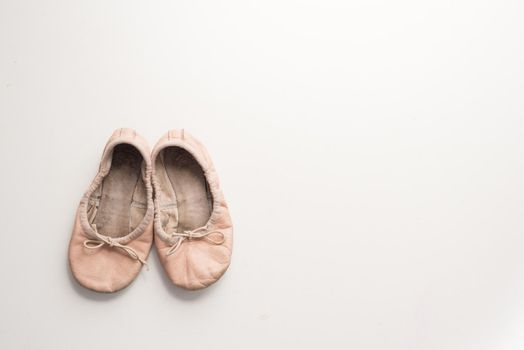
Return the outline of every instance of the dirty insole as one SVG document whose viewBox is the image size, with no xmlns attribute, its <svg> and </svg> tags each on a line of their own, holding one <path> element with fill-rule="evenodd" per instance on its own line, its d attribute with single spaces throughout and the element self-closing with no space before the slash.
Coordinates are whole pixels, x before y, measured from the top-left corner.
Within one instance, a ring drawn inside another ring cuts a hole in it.
<svg viewBox="0 0 524 350">
<path fill-rule="evenodd" d="M 112 161 L 110 170 L 108 174 L 104 179 L 102 185 L 102 192 L 98 211 L 93 223 L 97 226 L 97 230 L 102 234 L 112 237 L 121 237 L 129 234 L 130 224 L 130 207 L 132 202 L 133 196 L 141 171 L 142 156 L 132 145 L 122 144 L 116 146 L 113 153 Z"/>
<path fill-rule="evenodd" d="M 177 231 L 192 230 L 206 224 L 209 219 L 212 209 L 212 205 L 208 196 L 207 183 L 202 168 L 190 153 L 178 147 L 170 147 L 164 150 L 164 164 L 168 178 L 175 192 L 177 205 L 179 222 Z"/>
</svg>

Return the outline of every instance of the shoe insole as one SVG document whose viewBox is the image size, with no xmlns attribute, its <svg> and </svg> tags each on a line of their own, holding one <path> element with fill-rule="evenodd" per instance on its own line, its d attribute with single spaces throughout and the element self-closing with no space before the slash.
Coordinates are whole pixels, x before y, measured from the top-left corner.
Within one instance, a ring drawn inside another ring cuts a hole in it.
<svg viewBox="0 0 524 350">
<path fill-rule="evenodd" d="M 209 219 L 212 211 L 212 201 L 209 193 L 207 181 L 202 168 L 190 153 L 183 149 L 176 147 L 169 147 L 164 150 L 164 164 L 168 178 L 175 193 L 178 212 L 178 226 L 177 231 L 192 230 L 205 225 Z"/>
<path fill-rule="evenodd" d="M 111 167 L 109 172 L 102 182 L 102 191 L 98 211 L 94 220 L 93 224 L 95 224 L 99 233 L 112 237 L 121 237 L 130 233 L 130 211 L 134 193 L 140 177 L 141 171 L 142 156 L 133 146 L 126 144 L 122 144 L 115 147 L 113 153 Z"/>
</svg>

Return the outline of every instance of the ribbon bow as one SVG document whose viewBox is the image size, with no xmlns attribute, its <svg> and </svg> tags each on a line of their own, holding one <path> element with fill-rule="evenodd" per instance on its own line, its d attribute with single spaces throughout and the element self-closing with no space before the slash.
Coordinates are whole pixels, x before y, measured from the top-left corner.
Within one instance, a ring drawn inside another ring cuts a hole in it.
<svg viewBox="0 0 524 350">
<path fill-rule="evenodd" d="M 212 244 L 219 245 L 223 244 L 225 241 L 225 236 L 221 231 L 215 230 L 208 231 L 206 226 L 204 226 L 191 231 L 175 232 L 170 234 L 173 237 L 178 237 L 177 241 L 173 244 L 166 254 L 168 256 L 173 254 L 180 246 L 183 241 L 187 239 L 189 240 L 196 239 L 204 239 L 208 242 Z M 220 240 L 213 239 L 209 236 L 214 233 L 220 235 Z"/>
<path fill-rule="evenodd" d="M 122 249 L 125 252 L 133 259 L 139 261 L 142 265 L 146 265 L 148 268 L 147 262 L 141 258 L 136 251 L 132 248 L 125 245 L 119 243 L 110 237 L 104 236 L 98 233 L 95 226 L 93 225 L 97 239 L 88 239 L 83 242 L 84 247 L 90 249 L 96 249 L 100 248 L 105 244 L 112 248 L 114 247 Z"/>
</svg>

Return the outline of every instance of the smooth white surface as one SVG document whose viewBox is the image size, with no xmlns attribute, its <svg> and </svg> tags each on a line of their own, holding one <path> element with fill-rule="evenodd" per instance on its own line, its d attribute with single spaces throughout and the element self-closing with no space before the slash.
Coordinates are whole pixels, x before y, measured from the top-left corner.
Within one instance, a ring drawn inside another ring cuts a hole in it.
<svg viewBox="0 0 524 350">
<path fill-rule="evenodd" d="M 0 349 L 319 349 L 507 350 L 524 348 L 524 5 L 522 1 L 294 1 L 290 0 L 156 1 L 42 1 L 0 0 L 0 111 L 1 213 Z M 203 141 L 213 156 L 236 227 L 233 264 L 222 280 L 206 291 L 191 293 L 170 286 L 154 253 L 150 258 L 151 272 L 143 271 L 131 287 L 115 295 L 100 295 L 84 290 L 71 279 L 65 257 L 77 203 L 96 172 L 103 146 L 114 128 L 133 127 L 153 143 L 169 128 L 185 128 Z"/>
</svg>

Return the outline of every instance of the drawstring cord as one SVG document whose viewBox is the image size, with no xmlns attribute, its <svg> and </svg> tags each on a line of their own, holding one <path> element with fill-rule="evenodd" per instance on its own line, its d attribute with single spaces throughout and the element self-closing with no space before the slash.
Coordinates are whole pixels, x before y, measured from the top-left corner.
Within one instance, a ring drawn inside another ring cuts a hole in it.
<svg viewBox="0 0 524 350">
<path fill-rule="evenodd" d="M 134 249 L 128 246 L 121 244 L 117 242 L 113 239 L 109 237 L 101 235 L 97 232 L 96 225 L 93 226 L 97 239 L 88 239 L 83 242 L 84 247 L 90 249 L 100 249 L 103 245 L 107 245 L 112 248 L 114 247 L 122 249 L 125 252 L 133 259 L 139 261 L 142 265 L 146 265 L 146 268 L 148 268 L 148 265 L 146 261 L 142 259 Z"/>
<path fill-rule="evenodd" d="M 177 241 L 171 246 L 166 255 L 171 255 L 176 252 L 184 240 L 189 239 L 187 240 L 198 239 L 203 239 L 212 244 L 217 245 L 222 245 L 225 241 L 225 236 L 221 231 L 215 230 L 208 231 L 206 226 L 204 226 L 191 231 L 175 232 L 170 234 L 173 237 L 178 237 Z M 217 234 L 221 237 L 219 240 L 211 238 L 211 234 Z"/>
</svg>

